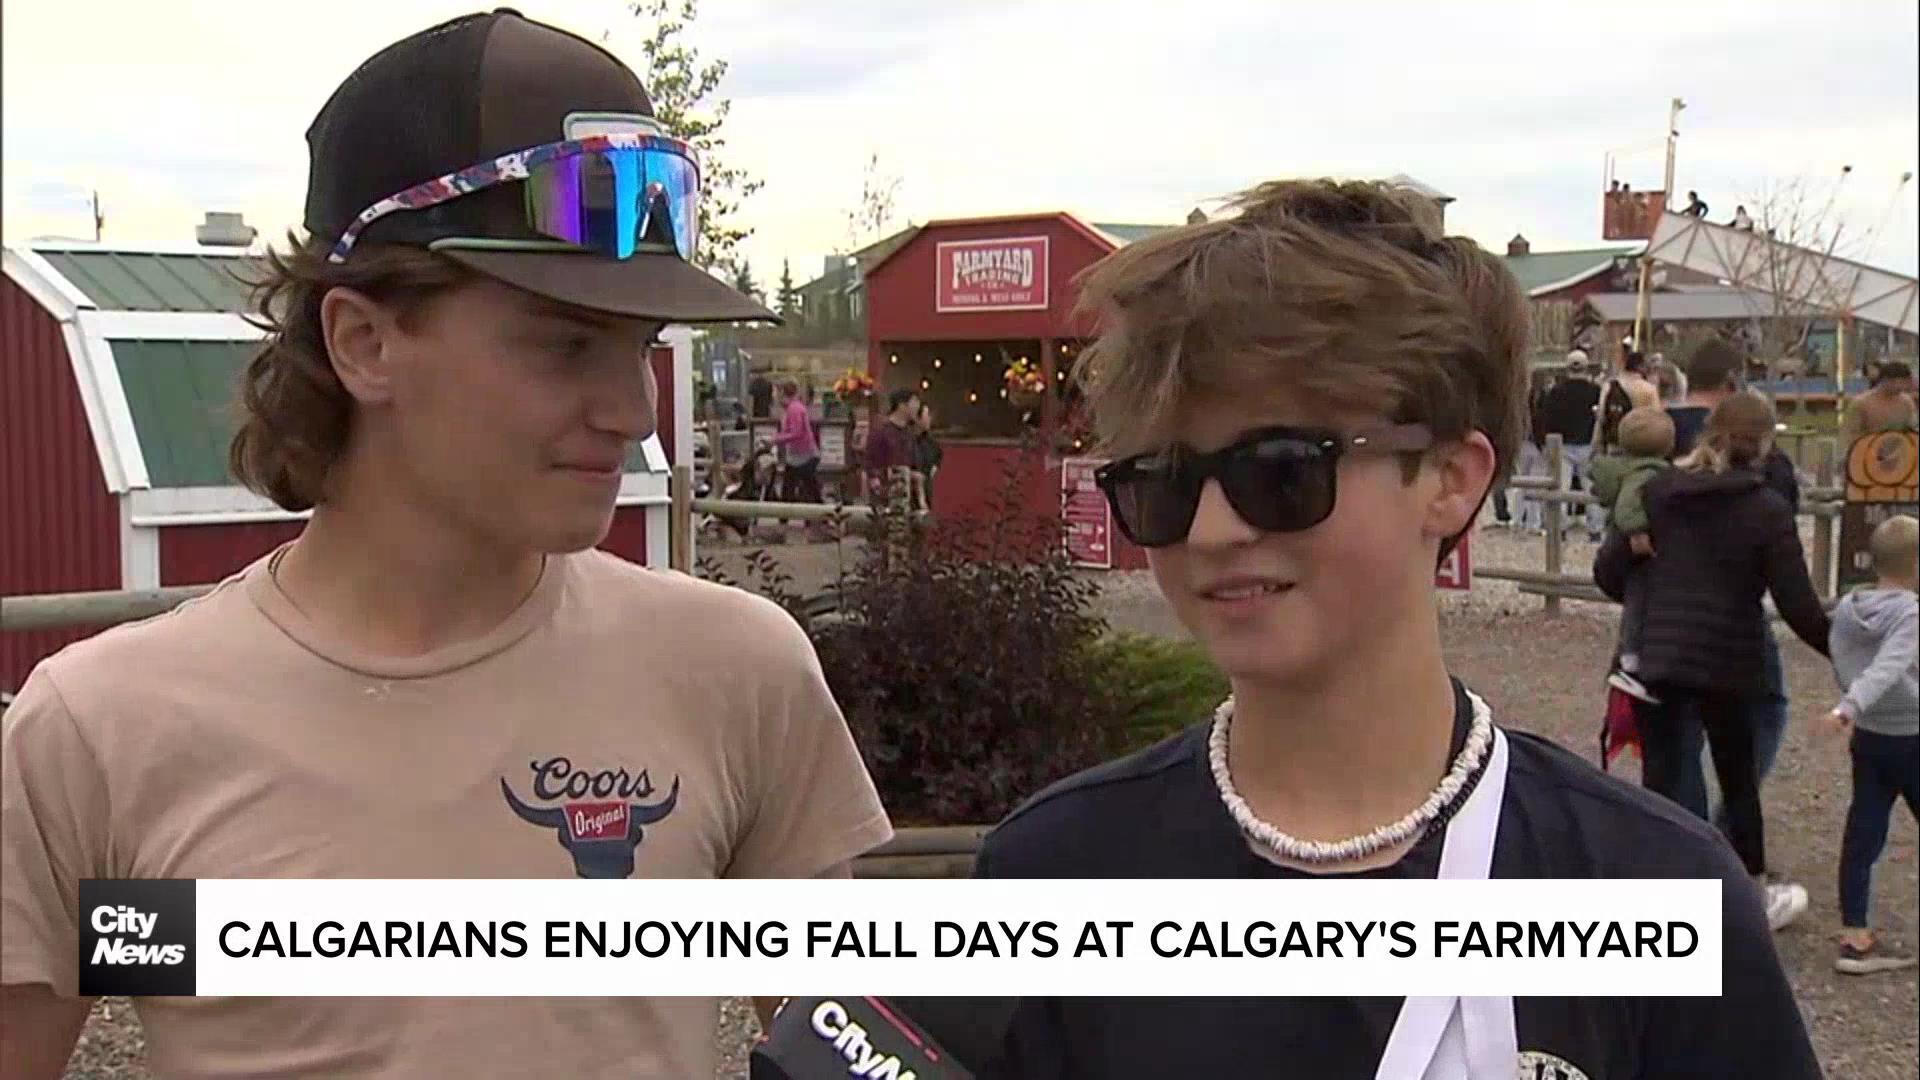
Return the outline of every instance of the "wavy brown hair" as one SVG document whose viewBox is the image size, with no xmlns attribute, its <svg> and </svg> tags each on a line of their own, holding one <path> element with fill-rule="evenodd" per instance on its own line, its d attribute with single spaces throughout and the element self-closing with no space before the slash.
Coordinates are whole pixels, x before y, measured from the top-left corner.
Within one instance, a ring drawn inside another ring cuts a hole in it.
<svg viewBox="0 0 1920 1080">
<path fill-rule="evenodd" d="M 470 271 L 424 249 L 389 245 L 358 248 L 343 263 L 328 262 L 329 243 L 289 235 L 286 254 L 269 249 L 262 272 L 253 282 L 254 323 L 269 333 L 266 342 L 242 372 L 235 396 L 239 422 L 229 449 L 229 470 L 243 485 L 289 511 L 300 512 L 323 503 L 330 474 L 347 443 L 353 423 L 353 401 L 333 370 L 319 315 L 322 301 L 332 288 L 347 287 L 396 308 L 404 326 L 426 301 L 473 278 Z"/>
<path fill-rule="evenodd" d="M 1080 278 L 1080 308 L 1098 321 L 1099 333 L 1076 366 L 1098 438 L 1109 453 L 1128 454 L 1167 441 L 1182 407 L 1196 399 L 1293 396 L 1318 409 L 1350 411 L 1427 424 L 1441 444 L 1481 430 L 1495 447 L 1502 476 L 1515 456 L 1525 423 L 1529 321 L 1524 298 L 1505 263 L 1466 238 L 1443 236 L 1437 206 L 1416 191 L 1375 182 L 1286 180 L 1264 183 L 1235 197 L 1232 216 L 1157 233 L 1105 257 Z"/>
</svg>

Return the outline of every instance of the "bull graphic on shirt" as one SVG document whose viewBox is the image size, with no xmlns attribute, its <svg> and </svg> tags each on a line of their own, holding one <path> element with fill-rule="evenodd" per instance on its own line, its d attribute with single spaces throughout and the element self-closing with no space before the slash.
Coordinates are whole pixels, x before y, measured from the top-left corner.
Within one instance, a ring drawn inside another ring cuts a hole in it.
<svg viewBox="0 0 1920 1080">
<path fill-rule="evenodd" d="M 534 796 L 543 800 L 566 800 L 555 806 L 533 806 L 519 798 L 505 778 L 499 782 L 506 801 L 516 815 L 530 824 L 555 829 L 559 844 L 572 856 L 578 877 L 593 879 L 629 878 L 634 873 L 636 849 L 643 838 L 644 827 L 660 822 L 674 811 L 681 785 L 677 776 L 665 798 L 656 802 L 637 802 L 653 796 L 655 788 L 645 769 L 636 778 L 623 769 L 592 772 L 576 769 L 567 758 L 559 757 L 532 762 Z"/>
</svg>

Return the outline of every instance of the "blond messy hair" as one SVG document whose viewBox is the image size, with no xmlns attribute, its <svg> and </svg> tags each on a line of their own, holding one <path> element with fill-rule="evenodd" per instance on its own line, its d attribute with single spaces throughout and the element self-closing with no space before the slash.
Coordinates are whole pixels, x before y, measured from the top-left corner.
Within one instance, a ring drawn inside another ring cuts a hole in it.
<svg viewBox="0 0 1920 1080">
<path fill-rule="evenodd" d="M 1652 457 L 1667 457 L 1674 447 L 1676 432 L 1672 419 L 1665 409 L 1657 406 L 1642 406 L 1631 409 L 1620 421 L 1617 438 L 1621 448 L 1631 454 Z"/>
<path fill-rule="evenodd" d="M 1770 401 L 1751 391 L 1741 391 L 1731 395 L 1715 406 L 1708 419 L 1704 432 L 1692 452 L 1675 464 L 1683 470 L 1714 474 L 1757 465 L 1770 451 L 1778 417 Z"/>
<path fill-rule="evenodd" d="M 1876 573 L 1883 578 L 1910 581 L 1920 572 L 1920 521 L 1909 515 L 1896 515 L 1883 522 L 1870 534 L 1868 546 Z"/>
<path fill-rule="evenodd" d="M 1271 181 L 1236 196 L 1233 216 L 1159 233 L 1120 249 L 1091 267 L 1079 281 L 1080 307 L 1100 328 L 1077 368 L 1097 437 L 1107 453 L 1127 454 L 1168 442 L 1183 409 L 1196 400 L 1283 397 L 1303 401 L 1318 411 L 1382 416 L 1395 422 L 1428 424 L 1441 445 L 1481 430 L 1497 450 L 1500 476 L 1510 468 L 1524 428 L 1529 321 L 1523 296 L 1504 262 L 1465 238 L 1443 236 L 1435 204 L 1415 191 L 1382 182 Z"/>
</svg>

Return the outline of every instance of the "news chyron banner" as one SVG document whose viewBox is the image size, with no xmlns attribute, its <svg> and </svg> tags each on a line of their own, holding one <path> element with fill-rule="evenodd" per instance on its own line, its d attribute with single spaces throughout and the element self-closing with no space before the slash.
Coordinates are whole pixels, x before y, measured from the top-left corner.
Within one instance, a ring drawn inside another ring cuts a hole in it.
<svg viewBox="0 0 1920 1080">
<path fill-rule="evenodd" d="M 87 881 L 80 892 L 79 986 L 86 995 L 253 996 L 523 996 L 530 985 L 557 996 L 791 996 L 844 991 L 893 996 L 1233 996 L 1257 986 L 1261 995 L 1712 996 L 1721 993 L 1722 885 L 1718 880 L 1274 881 L 957 880 L 641 881 L 300 880 Z"/>
</svg>

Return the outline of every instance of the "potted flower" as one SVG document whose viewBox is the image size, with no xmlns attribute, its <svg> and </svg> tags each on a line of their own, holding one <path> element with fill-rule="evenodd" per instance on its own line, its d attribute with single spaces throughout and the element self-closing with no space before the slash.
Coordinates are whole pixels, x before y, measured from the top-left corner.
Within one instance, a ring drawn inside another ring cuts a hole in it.
<svg viewBox="0 0 1920 1080">
<path fill-rule="evenodd" d="M 832 388 L 835 395 L 851 408 L 865 407 L 874 397 L 876 386 L 875 381 L 867 372 L 854 368 L 847 368 L 834 383 Z"/>
<path fill-rule="evenodd" d="M 1003 374 L 1003 380 L 1007 398 L 1015 407 L 1024 411 L 1034 409 L 1040 405 L 1047 385 L 1043 371 L 1024 357 L 1007 366 Z"/>
</svg>

